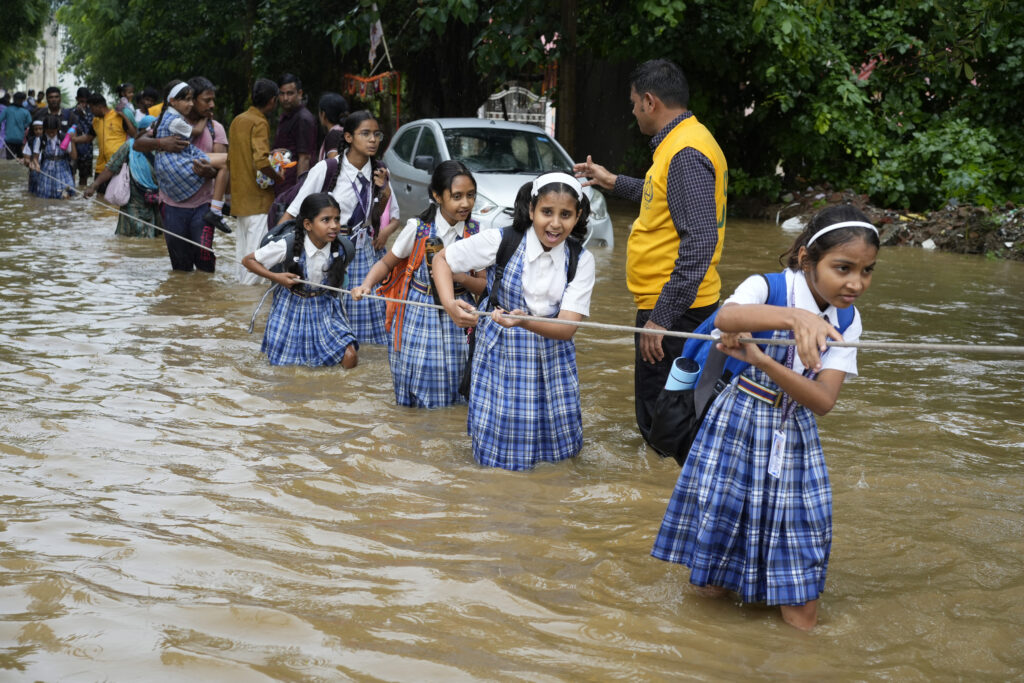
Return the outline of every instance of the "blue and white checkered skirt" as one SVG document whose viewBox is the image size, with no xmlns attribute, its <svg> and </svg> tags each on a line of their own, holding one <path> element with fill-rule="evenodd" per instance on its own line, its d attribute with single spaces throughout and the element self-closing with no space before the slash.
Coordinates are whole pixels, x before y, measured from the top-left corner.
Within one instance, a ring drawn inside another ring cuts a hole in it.
<svg viewBox="0 0 1024 683">
<path fill-rule="evenodd" d="M 345 307 L 352 331 L 361 344 L 388 344 L 388 334 L 385 326 L 386 312 L 386 302 L 376 299 L 363 299 L 357 302 L 346 296 Z M 373 248 L 372 240 L 366 231 L 362 230 L 353 236 L 355 251 L 353 260 L 348 267 L 348 280 L 353 285 L 361 284 L 372 266 L 386 254 L 386 249 L 377 250 Z"/>
<path fill-rule="evenodd" d="M 33 193 L 41 198 L 54 199 L 62 198 L 65 192 L 74 194 L 74 180 L 69 161 L 67 157 L 60 158 L 44 160 L 39 167 L 41 171 L 38 175 Z"/>
<path fill-rule="evenodd" d="M 653 556 L 690 567 L 690 582 L 699 586 L 719 586 L 738 592 L 743 602 L 765 602 L 770 605 L 799 605 L 818 598 L 824 588 L 831 543 L 831 490 L 815 419 L 809 408 L 798 405 L 784 427 L 787 445 L 779 480 L 766 474 L 774 430 L 778 428 L 782 411 L 737 390 L 735 381 L 711 405 L 677 482 L 652 551 Z M 762 384 L 778 389 L 765 373 L 750 366 L 743 374 Z M 768 352 L 783 363 L 786 346 L 770 346 Z"/>
<path fill-rule="evenodd" d="M 389 358 L 396 400 L 399 405 L 433 408 L 466 402 L 458 391 L 468 352 L 467 337 L 465 331 L 457 327 L 445 311 L 418 306 L 406 306 L 400 340 L 400 350 L 395 351 L 395 333 L 389 346 Z M 434 304 L 434 298 L 410 287 L 406 300 Z M 415 275 L 420 282 L 430 281 L 425 258 Z M 471 297 L 466 295 L 460 298 L 472 303 Z"/>
<path fill-rule="evenodd" d="M 309 297 L 300 296 L 280 287 L 275 289 L 272 305 L 260 350 L 267 354 L 271 365 L 294 365 L 321 366 L 336 365 L 342 361 L 347 347 L 353 343 L 358 350 L 358 343 L 350 328 L 339 298 L 332 292 L 300 285 L 304 292 L 321 294 Z M 300 257 L 305 271 L 305 254 Z"/>
<path fill-rule="evenodd" d="M 512 470 L 532 469 L 538 462 L 561 460 L 578 455 L 583 441 L 579 386 L 573 342 L 549 339 L 518 327 L 504 328 L 487 318 L 482 320 L 478 328 L 467 421 L 475 458 L 480 464 Z M 525 252 L 525 239 L 508 263 L 502 280 L 500 302 L 516 301 L 516 307 L 526 310 L 521 281 Z M 493 266 L 489 271 L 489 282 L 493 284 Z"/>
</svg>

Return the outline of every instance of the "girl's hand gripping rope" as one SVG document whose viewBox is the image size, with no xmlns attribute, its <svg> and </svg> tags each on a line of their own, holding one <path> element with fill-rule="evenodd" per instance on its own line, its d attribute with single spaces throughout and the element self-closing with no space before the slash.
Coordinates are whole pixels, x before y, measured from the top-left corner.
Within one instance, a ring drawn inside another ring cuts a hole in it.
<svg viewBox="0 0 1024 683">
<path fill-rule="evenodd" d="M 830 324 L 825 320 L 806 310 L 791 308 L 789 311 L 793 317 L 792 329 L 797 348 L 797 352 L 804 366 L 816 372 L 821 370 L 821 354 L 827 350 L 827 340 L 843 341 L 842 335 Z"/>
<path fill-rule="evenodd" d="M 464 329 L 474 327 L 478 322 L 478 314 L 477 309 L 467 302 L 460 299 L 452 299 L 444 304 L 446 311 L 458 327 Z M 497 316 L 497 310 L 494 315 Z"/>
</svg>

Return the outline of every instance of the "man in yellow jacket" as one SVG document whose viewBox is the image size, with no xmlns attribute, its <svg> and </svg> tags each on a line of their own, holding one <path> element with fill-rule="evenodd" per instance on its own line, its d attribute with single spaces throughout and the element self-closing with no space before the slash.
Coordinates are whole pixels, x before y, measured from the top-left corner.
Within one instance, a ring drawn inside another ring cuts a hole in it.
<svg viewBox="0 0 1024 683">
<path fill-rule="evenodd" d="M 688 109 L 689 87 L 681 69 L 671 61 L 658 58 L 639 65 L 630 76 L 632 111 L 643 134 L 651 136 L 652 165 L 643 179 L 614 174 L 590 159 L 575 166 L 576 175 L 590 177 L 589 185 L 597 185 L 621 197 L 638 202 L 642 205 L 627 242 L 626 282 L 637 304 L 636 326 L 657 331 L 692 331 L 716 309 L 720 295 L 720 280 L 716 266 L 720 260 L 725 228 L 727 166 L 723 153 L 710 133 Z M 685 339 L 655 334 L 635 334 L 635 391 L 637 424 L 643 437 L 648 439 L 653 408 L 674 359 L 681 354 Z"/>
</svg>

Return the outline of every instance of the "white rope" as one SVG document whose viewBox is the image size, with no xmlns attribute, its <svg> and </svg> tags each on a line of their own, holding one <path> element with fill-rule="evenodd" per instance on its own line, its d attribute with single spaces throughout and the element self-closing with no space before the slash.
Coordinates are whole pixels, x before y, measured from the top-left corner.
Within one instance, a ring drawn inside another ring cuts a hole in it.
<svg viewBox="0 0 1024 683">
<path fill-rule="evenodd" d="M 903 342 L 875 342 L 871 341 L 843 342 L 825 340 L 828 346 L 874 350 L 920 351 L 961 353 L 984 353 L 996 355 L 1024 355 L 1024 346 Z M 501 316 L 514 320 L 531 321 L 632 334 L 645 334 L 688 339 L 717 340 L 713 335 L 669 330 L 662 330 L 588 321 L 574 321 L 527 315 L 515 315 L 503 312 Z M 152 227 L 168 235 L 187 242 L 217 255 L 220 259 L 235 263 L 235 259 L 225 259 L 210 248 L 149 222 L 130 215 L 116 207 L 95 197 L 88 197 L 84 199 L 94 201 L 135 221 Z M 444 307 L 437 304 L 390 298 L 378 295 L 365 294 L 362 298 L 437 309 L 446 313 Z M 737 340 L 741 343 L 754 343 L 762 345 L 795 345 L 797 341 L 790 339 L 764 339 L 748 337 L 742 337 Z M 351 296 L 351 290 L 331 286 L 296 278 L 294 282 Z M 473 311 L 480 318 L 491 317 L 492 313 L 488 311 Z"/>
</svg>

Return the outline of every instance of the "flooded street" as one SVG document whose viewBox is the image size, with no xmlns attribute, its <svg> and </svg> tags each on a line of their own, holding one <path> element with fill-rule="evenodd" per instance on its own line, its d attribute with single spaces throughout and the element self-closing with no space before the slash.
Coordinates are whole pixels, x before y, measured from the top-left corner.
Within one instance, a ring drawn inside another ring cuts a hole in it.
<svg viewBox="0 0 1024 683">
<path fill-rule="evenodd" d="M 777 609 L 701 599 L 690 589 L 685 568 L 650 558 L 650 548 L 680 468 L 645 449 L 633 423 L 632 336 L 583 329 L 576 335 L 586 443 L 579 458 L 522 474 L 481 468 L 472 459 L 464 406 L 428 412 L 395 406 L 385 348 L 364 346 L 357 369 L 272 367 L 258 351 L 268 305 L 248 335 L 249 317 L 264 289 L 234 283 L 232 236 L 216 235 L 220 260 L 216 275 L 171 273 L 163 241 L 115 237 L 113 215 L 96 203 L 44 201 L 26 195 L 22 167 L 0 161 L 0 283 L 3 315 L 0 356 L 0 680 L 526 680 L 530 681 L 801 678 L 927 680 L 958 678 L 1002 680 L 1024 677 L 1024 358 L 876 351 L 859 354 L 860 377 L 847 383 L 835 411 L 819 421 L 834 493 L 834 542 L 818 628 L 808 636 L 782 624 Z M 867 340 L 1024 345 L 1024 264 L 912 249 L 882 249 L 873 287 L 860 303 Z M 771 271 L 793 238 L 772 224 L 732 220 L 728 226 L 722 272 L 726 292 L 751 273 Z M 616 247 L 595 249 L 598 273 L 591 321 L 631 325 L 634 309 L 624 281 L 626 235 L 634 209 L 615 204 Z"/>
</svg>

